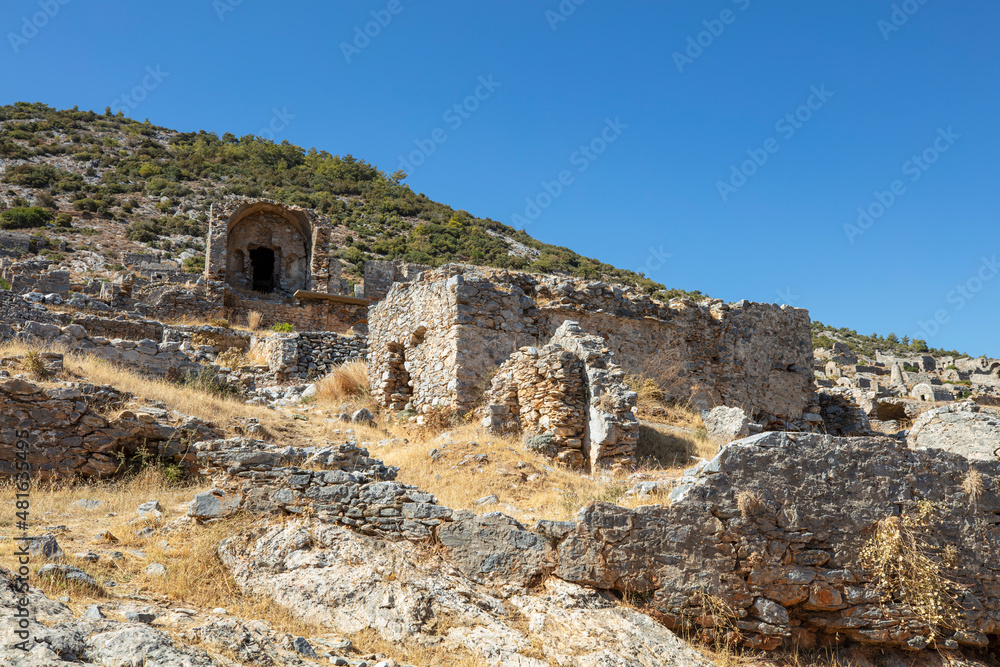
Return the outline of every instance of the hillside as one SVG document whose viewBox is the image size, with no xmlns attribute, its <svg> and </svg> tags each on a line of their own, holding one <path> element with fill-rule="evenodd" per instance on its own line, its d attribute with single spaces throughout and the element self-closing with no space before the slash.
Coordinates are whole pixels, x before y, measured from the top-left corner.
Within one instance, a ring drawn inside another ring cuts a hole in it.
<svg viewBox="0 0 1000 667">
<path fill-rule="evenodd" d="M 97 254 L 80 256 L 91 269 L 118 268 L 121 253 L 160 250 L 163 257 L 184 261 L 187 268 L 197 273 L 203 260 L 195 255 L 204 236 L 210 204 L 231 195 L 262 197 L 313 209 L 332 219 L 345 274 L 360 280 L 366 259 L 399 259 L 435 266 L 454 261 L 546 273 L 556 273 L 633 285 L 660 298 L 683 296 L 701 299 L 701 293 L 670 289 L 637 273 L 584 257 L 565 247 L 545 244 L 510 226 L 435 202 L 404 185 L 405 173 L 388 174 L 361 159 L 253 136 L 218 135 L 204 131 L 184 133 L 106 112 L 54 109 L 42 104 L 18 103 L 0 108 L 0 155 L 4 168 L 0 198 L 0 229 L 46 228 L 38 236 L 54 241 L 40 244 L 44 254 L 79 251 Z M 65 250 L 53 250 L 66 240 Z"/>
</svg>

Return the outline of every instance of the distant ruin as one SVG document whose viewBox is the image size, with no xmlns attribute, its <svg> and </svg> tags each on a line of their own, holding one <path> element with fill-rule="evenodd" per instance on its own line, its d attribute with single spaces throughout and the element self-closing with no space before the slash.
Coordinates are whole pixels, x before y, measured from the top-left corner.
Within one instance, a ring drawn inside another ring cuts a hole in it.
<svg viewBox="0 0 1000 667">
<path fill-rule="evenodd" d="M 291 295 L 300 290 L 324 293 L 341 293 L 339 265 L 330 261 L 330 221 L 311 210 L 267 201 L 236 198 L 212 206 L 209 224 L 206 261 L 206 277 L 236 288 L 266 293 L 278 292 Z"/>
<path fill-rule="evenodd" d="M 465 413 L 478 405 L 485 390 L 484 382 L 520 347 L 546 345 L 563 321 L 577 321 L 584 333 L 602 337 L 616 364 L 631 374 L 659 374 L 669 397 L 702 409 L 720 405 L 741 406 L 765 424 L 802 418 L 812 386 L 812 351 L 807 310 L 744 301 L 728 305 L 717 299 L 698 304 L 680 300 L 664 305 L 637 291 L 604 283 L 459 265 L 449 265 L 423 273 L 410 283 L 396 283 L 370 313 L 370 375 L 374 397 L 385 407 L 398 410 L 408 405 L 419 412 L 443 407 Z"/>
</svg>

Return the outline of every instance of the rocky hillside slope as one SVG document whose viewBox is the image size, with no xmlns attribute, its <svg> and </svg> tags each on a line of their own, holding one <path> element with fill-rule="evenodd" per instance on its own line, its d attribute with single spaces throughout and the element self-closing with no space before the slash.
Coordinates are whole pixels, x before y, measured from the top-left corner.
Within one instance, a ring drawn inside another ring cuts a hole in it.
<svg viewBox="0 0 1000 667">
<path fill-rule="evenodd" d="M 701 296 L 696 292 L 673 291 L 640 275 L 580 255 L 567 248 L 542 243 L 509 226 L 437 203 L 403 185 L 404 173 L 388 174 L 351 155 L 338 156 L 312 148 L 307 150 L 284 141 L 278 145 L 261 137 L 201 132 L 184 133 L 108 113 L 53 109 L 41 104 L 17 103 L 0 109 L 0 230 L 22 230 L 34 238 L 31 248 L 73 261 L 76 269 L 100 275 L 120 268 L 125 253 L 155 251 L 161 258 L 179 261 L 194 273 L 203 267 L 203 241 L 210 204 L 231 195 L 262 197 L 314 209 L 334 220 L 334 238 L 345 273 L 360 281 L 365 259 L 387 258 L 437 266 L 452 261 L 544 272 L 557 272 L 639 286 L 651 294 Z M 14 248 L 17 244 L 9 235 L 1 247 Z"/>
</svg>

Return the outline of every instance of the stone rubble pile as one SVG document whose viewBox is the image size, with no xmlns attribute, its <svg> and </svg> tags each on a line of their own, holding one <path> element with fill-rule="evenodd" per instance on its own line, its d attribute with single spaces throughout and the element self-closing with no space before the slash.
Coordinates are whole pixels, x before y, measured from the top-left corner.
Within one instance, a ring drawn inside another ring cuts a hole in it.
<svg viewBox="0 0 1000 667">
<path fill-rule="evenodd" d="M 195 418 L 149 406 L 128 410 L 120 410 L 129 397 L 110 388 L 78 383 L 62 383 L 48 388 L 20 378 L 0 379 L 0 470 L 12 476 L 15 472 L 18 432 L 30 432 L 28 459 L 34 474 L 42 478 L 110 477 L 120 470 L 123 463 L 145 448 L 149 455 L 175 462 L 191 471 L 197 458 L 188 449 L 192 443 L 221 435 L 215 427 Z M 117 417 L 104 416 L 115 405 L 120 412 Z"/>
<path fill-rule="evenodd" d="M 496 431 L 511 426 L 524 429 L 528 435 L 548 435 L 554 448 L 551 454 L 556 460 L 572 467 L 596 470 L 603 468 L 618 469 L 634 463 L 639 423 L 634 414 L 638 395 L 624 383 L 624 372 L 612 362 L 613 356 L 600 336 L 587 335 L 577 322 L 565 321 L 560 325 L 549 344 L 541 348 L 523 347 L 499 368 L 486 395 L 482 426 Z"/>
</svg>

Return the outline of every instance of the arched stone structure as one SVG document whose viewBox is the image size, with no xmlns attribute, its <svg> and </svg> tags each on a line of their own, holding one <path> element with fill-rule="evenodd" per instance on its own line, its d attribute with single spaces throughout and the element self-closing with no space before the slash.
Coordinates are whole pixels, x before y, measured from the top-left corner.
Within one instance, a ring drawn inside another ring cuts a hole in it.
<svg viewBox="0 0 1000 667">
<path fill-rule="evenodd" d="M 323 293 L 337 293 L 341 290 L 338 266 L 330 257 L 330 221 L 310 210 L 261 199 L 233 198 L 219 205 L 213 205 L 210 219 L 206 258 L 206 278 L 226 284 L 233 288 L 268 293 L 290 294 L 299 290 Z"/>
</svg>

